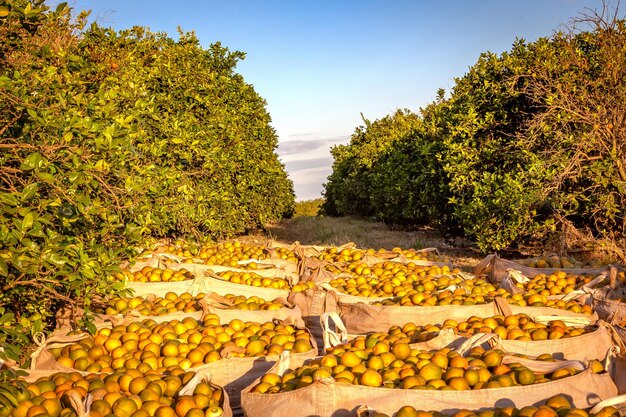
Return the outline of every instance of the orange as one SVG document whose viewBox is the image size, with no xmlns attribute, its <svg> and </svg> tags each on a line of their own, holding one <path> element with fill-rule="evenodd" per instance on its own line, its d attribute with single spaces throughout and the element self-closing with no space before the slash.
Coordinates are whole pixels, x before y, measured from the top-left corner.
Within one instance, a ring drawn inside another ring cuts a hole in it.
<svg viewBox="0 0 626 417">
<path fill-rule="evenodd" d="M 111 413 L 111 405 L 107 402 L 104 400 L 95 400 L 91 405 L 90 411 L 95 411 L 105 416 Z"/>
<path fill-rule="evenodd" d="M 28 410 L 26 414 L 26 417 L 35 417 L 35 416 L 43 414 L 47 414 L 48 412 L 46 408 L 40 405 L 32 405 Z"/>
<path fill-rule="evenodd" d="M 176 403 L 175 410 L 178 417 L 185 417 L 188 411 L 192 409 L 198 407 L 193 397 L 185 395 L 179 397 Z"/>
<path fill-rule="evenodd" d="M 298 353 L 302 353 L 307 352 L 312 350 L 312 346 L 308 340 L 300 339 L 295 342 L 293 346 L 292 351 Z"/>
<path fill-rule="evenodd" d="M 113 413 L 119 417 L 130 417 L 133 413 L 139 409 L 138 405 L 132 398 L 123 397 L 116 400 L 112 407 Z"/>
<path fill-rule="evenodd" d="M 551 378 L 553 380 L 560 379 L 566 377 L 571 376 L 571 374 L 569 369 L 558 369 L 552 373 Z"/>
<path fill-rule="evenodd" d="M 343 354 L 340 359 L 340 364 L 345 366 L 349 368 L 352 368 L 360 364 L 362 360 L 361 359 L 357 354 L 351 351 L 348 351 Z"/>
<path fill-rule="evenodd" d="M 494 367 L 500 365 L 502 360 L 502 356 L 497 352 L 492 350 L 493 351 L 489 351 L 484 354 L 482 359 L 487 367 Z"/>
<path fill-rule="evenodd" d="M 210 408 L 205 411 L 205 417 L 219 417 L 223 415 L 223 410 L 221 407 L 215 406 Z"/>
<path fill-rule="evenodd" d="M 467 359 L 465 357 L 461 356 L 456 356 L 449 360 L 449 366 L 452 367 L 466 369 L 469 367 L 469 363 Z"/>
<path fill-rule="evenodd" d="M 551 397 L 546 400 L 546 405 L 556 410 L 563 407 L 568 408 L 572 408 L 573 406 L 564 396 L 560 395 L 556 395 Z"/>
<path fill-rule="evenodd" d="M 402 407 L 396 412 L 395 416 L 398 417 L 419 417 L 419 413 L 418 412 L 414 407 L 408 405 Z"/>
<path fill-rule="evenodd" d="M 604 368 L 603 364 L 599 361 L 594 359 L 594 360 L 589 361 L 589 366 L 595 374 L 596 373 L 600 373 L 604 372 Z"/>
<path fill-rule="evenodd" d="M 517 381 L 522 385 L 530 385 L 535 383 L 536 377 L 535 373 L 528 369 L 522 369 L 521 371 L 517 372 L 516 377 Z"/>
<path fill-rule="evenodd" d="M 59 417 L 61 413 L 62 407 L 60 401 L 56 398 L 53 399 L 49 398 L 42 401 L 41 405 L 47 410 L 48 414 L 52 417 Z"/>
<path fill-rule="evenodd" d="M 480 376 L 478 370 L 474 369 L 470 369 L 466 370 L 463 376 L 469 386 L 473 387 L 474 386 L 480 382 Z"/>
<path fill-rule="evenodd" d="M 436 365 L 431 363 L 427 363 L 419 369 L 419 375 L 423 377 L 427 381 L 435 380 L 437 379 L 441 379 L 442 375 L 442 369 Z"/>
<path fill-rule="evenodd" d="M 163 378 L 166 384 L 166 388 L 163 392 L 164 397 L 174 397 L 182 385 L 181 380 L 177 377 L 170 376 L 170 377 Z"/>
<path fill-rule="evenodd" d="M 338 361 L 336 356 L 331 354 L 326 354 L 328 355 L 323 356 L 320 361 L 320 365 L 328 367 L 333 368 L 338 365 Z"/>
<path fill-rule="evenodd" d="M 168 406 L 162 406 L 156 410 L 154 414 L 154 417 L 177 417 L 175 410 Z"/>
<path fill-rule="evenodd" d="M 544 406 L 541 406 L 533 413 L 532 417 L 558 417 L 558 413 L 549 407 Z"/>
<path fill-rule="evenodd" d="M 398 343 L 393 346 L 391 351 L 395 356 L 398 359 L 403 360 L 410 356 L 411 354 L 411 348 L 409 344 L 405 343 Z"/>
<path fill-rule="evenodd" d="M 469 390 L 470 386 L 466 380 L 462 377 L 453 377 L 448 380 L 447 384 L 451 387 L 457 390 Z"/>
<path fill-rule="evenodd" d="M 366 386 L 374 387 L 378 387 L 382 385 L 383 380 L 381 375 L 377 371 L 369 369 L 362 374 L 360 378 L 360 384 Z"/>
<path fill-rule="evenodd" d="M 371 369 L 378 370 L 382 370 L 385 366 L 384 367 L 384 362 L 382 358 L 378 356 L 371 356 L 368 360 L 366 364 L 367 367 Z"/>
</svg>

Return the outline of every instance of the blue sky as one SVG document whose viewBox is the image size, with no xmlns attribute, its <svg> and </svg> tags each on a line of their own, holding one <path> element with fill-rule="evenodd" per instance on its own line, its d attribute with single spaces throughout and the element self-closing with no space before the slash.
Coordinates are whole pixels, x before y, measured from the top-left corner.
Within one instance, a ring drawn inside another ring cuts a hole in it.
<svg viewBox="0 0 626 417">
<path fill-rule="evenodd" d="M 175 36 L 178 25 L 187 31 L 194 30 L 204 46 L 217 41 L 233 50 L 246 51 L 246 59 L 239 64 L 238 70 L 266 100 L 280 143 L 278 152 L 293 181 L 298 200 L 321 196 L 322 184 L 331 171 L 330 146 L 340 143 L 347 143 L 351 134 L 362 122 L 360 113 L 372 121 L 401 108 L 416 110 L 433 100 L 438 88 L 451 89 L 455 77 L 462 76 L 483 51 L 502 52 L 509 49 L 516 37 L 532 40 L 548 35 L 587 8 L 600 8 L 601 0 L 493 0 L 333 1 L 267 0 L 245 1 L 229 0 L 215 1 L 73 0 L 69 3 L 77 10 L 92 9 L 92 15 L 100 24 L 120 29 L 140 25 Z"/>
</svg>

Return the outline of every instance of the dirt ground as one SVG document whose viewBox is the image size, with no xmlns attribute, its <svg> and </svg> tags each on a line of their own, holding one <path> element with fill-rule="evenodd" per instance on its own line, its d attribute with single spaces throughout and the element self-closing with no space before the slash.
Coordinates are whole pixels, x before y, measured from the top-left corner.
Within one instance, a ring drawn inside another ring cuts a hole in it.
<svg viewBox="0 0 626 417">
<path fill-rule="evenodd" d="M 382 223 L 349 217 L 334 218 L 330 217 L 297 217 L 290 219 L 285 219 L 267 226 L 264 237 L 285 243 L 299 242 L 306 245 L 330 245 L 339 246 L 353 241 L 360 248 L 391 249 L 395 247 L 420 249 L 436 247 L 442 255 L 453 258 L 456 264 L 462 266 L 473 266 L 485 257 L 467 241 L 458 240 L 451 244 L 441 237 L 437 231 L 425 228 L 414 230 L 407 230 L 393 229 Z"/>
</svg>

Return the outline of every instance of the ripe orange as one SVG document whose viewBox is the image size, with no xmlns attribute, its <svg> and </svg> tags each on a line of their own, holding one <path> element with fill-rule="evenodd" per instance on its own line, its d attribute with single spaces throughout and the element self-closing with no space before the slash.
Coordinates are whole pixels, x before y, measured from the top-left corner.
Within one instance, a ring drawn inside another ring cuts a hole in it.
<svg viewBox="0 0 626 417">
<path fill-rule="evenodd" d="M 178 417 L 185 417 L 188 411 L 194 408 L 197 408 L 197 404 L 192 396 L 186 396 L 180 396 L 176 403 L 175 410 Z"/>
<path fill-rule="evenodd" d="M 534 384 L 536 379 L 536 375 L 531 370 L 527 369 L 522 369 L 521 371 L 517 372 L 516 377 L 517 380 L 519 384 L 524 385 L 529 385 Z"/>
<path fill-rule="evenodd" d="M 168 406 L 162 406 L 156 410 L 154 414 L 154 417 L 177 417 L 175 410 Z"/>
<path fill-rule="evenodd" d="M 340 359 L 340 364 L 345 366 L 349 368 L 353 368 L 361 363 L 361 358 L 353 352 L 352 351 L 348 351 L 343 354 Z"/>
<path fill-rule="evenodd" d="M 437 379 L 441 379 L 442 375 L 442 369 L 438 366 L 432 363 L 428 363 L 423 366 L 419 369 L 419 375 L 423 377 L 427 381 L 435 380 Z"/>
<path fill-rule="evenodd" d="M 360 378 L 360 384 L 365 386 L 376 387 L 380 387 L 383 381 L 382 377 L 376 370 L 369 369 L 362 374 Z"/>
<path fill-rule="evenodd" d="M 398 343 L 393 346 L 391 351 L 395 356 L 398 359 L 403 360 L 410 356 L 411 354 L 411 348 L 409 344 L 405 343 Z"/>
</svg>

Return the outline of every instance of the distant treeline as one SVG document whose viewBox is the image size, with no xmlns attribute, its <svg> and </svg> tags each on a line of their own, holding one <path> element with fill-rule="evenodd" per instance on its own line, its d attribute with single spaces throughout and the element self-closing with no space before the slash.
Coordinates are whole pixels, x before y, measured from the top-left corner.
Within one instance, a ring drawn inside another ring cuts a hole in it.
<svg viewBox="0 0 626 417">
<path fill-rule="evenodd" d="M 324 201 L 322 198 L 298 201 L 295 204 L 294 217 L 307 216 L 317 216 L 322 205 Z"/>
<path fill-rule="evenodd" d="M 482 250 L 499 249 L 530 240 L 542 242 L 566 230 L 575 230 L 577 234 L 619 240 L 626 236 L 626 59 L 625 22 L 606 10 L 579 19 L 574 25 L 588 29 L 561 32 L 534 42 L 516 41 L 511 50 L 500 55 L 485 52 L 465 75 L 457 79 L 450 94 L 440 90 L 435 101 L 418 112 L 401 110 L 373 122 L 366 120 L 354 133 L 349 144 L 333 147 L 334 166 L 325 188 L 324 214 L 333 215 L 371 215 L 389 223 L 433 225 L 449 237 L 462 236 L 474 239 Z"/>
</svg>

